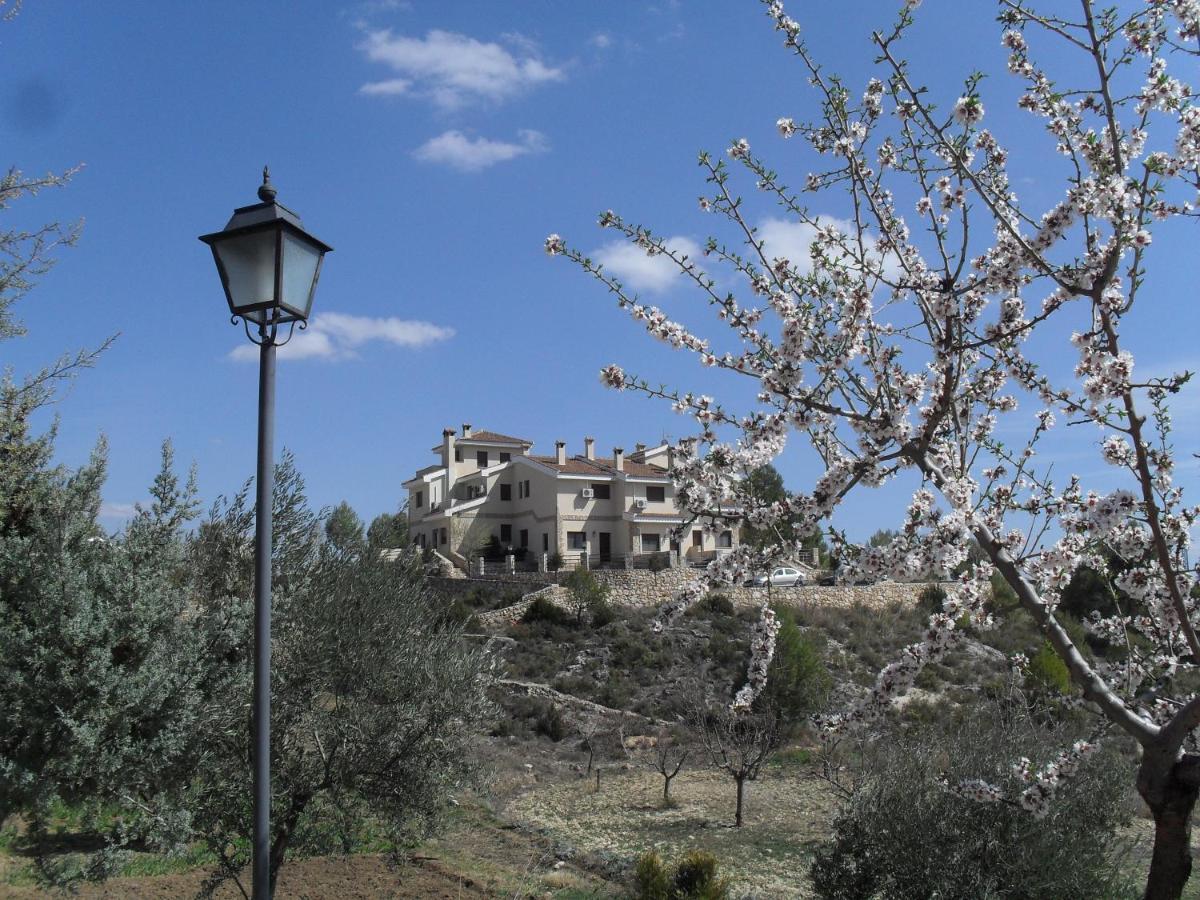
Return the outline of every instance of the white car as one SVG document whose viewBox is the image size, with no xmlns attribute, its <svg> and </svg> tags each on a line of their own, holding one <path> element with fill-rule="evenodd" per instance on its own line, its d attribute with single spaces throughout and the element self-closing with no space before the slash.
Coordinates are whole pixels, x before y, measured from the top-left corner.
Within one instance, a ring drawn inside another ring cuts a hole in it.
<svg viewBox="0 0 1200 900">
<path fill-rule="evenodd" d="M 773 569 L 770 575 L 761 575 L 753 579 L 754 586 L 785 586 L 802 585 L 807 583 L 807 577 L 796 568 L 785 566 L 781 566 Z"/>
</svg>

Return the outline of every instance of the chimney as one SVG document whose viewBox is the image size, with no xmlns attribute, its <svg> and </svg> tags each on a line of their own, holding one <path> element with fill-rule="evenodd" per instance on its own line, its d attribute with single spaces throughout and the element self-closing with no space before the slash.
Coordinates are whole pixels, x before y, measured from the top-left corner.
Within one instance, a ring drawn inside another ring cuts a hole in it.
<svg viewBox="0 0 1200 900">
<path fill-rule="evenodd" d="M 447 502 L 451 498 L 456 476 L 455 445 L 455 430 L 447 427 L 443 432 L 442 461 L 446 471 L 446 480 L 445 499 Z"/>
<path fill-rule="evenodd" d="M 586 459 L 591 460 L 595 460 L 595 440 L 591 437 L 584 437 L 584 454 Z"/>
<path fill-rule="evenodd" d="M 646 444 L 640 442 L 635 445 L 635 452 L 640 453 L 644 452 L 646 449 Z"/>
<path fill-rule="evenodd" d="M 467 438 L 471 437 L 472 433 L 472 425 L 469 423 L 463 423 L 462 426 L 462 437 Z"/>
<path fill-rule="evenodd" d="M 613 450 L 614 468 L 619 472 L 624 472 L 624 453 L 623 448 L 614 448 Z"/>
<path fill-rule="evenodd" d="M 565 441 L 559 440 L 555 442 L 556 453 L 555 457 L 557 465 L 565 465 L 566 461 L 566 456 Z"/>
</svg>

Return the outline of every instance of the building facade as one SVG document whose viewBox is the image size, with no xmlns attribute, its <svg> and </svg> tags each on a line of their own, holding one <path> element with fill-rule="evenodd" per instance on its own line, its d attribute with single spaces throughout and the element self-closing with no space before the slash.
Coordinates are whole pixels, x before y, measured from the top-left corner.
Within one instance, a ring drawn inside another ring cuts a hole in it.
<svg viewBox="0 0 1200 900">
<path fill-rule="evenodd" d="M 465 423 L 460 434 L 446 428 L 440 446 L 431 448 L 439 460 L 407 480 L 409 532 L 416 545 L 435 549 L 463 568 L 490 546 L 510 547 L 520 556 L 560 553 L 568 562 L 586 553 L 591 561 L 619 560 L 627 556 L 673 551 L 685 562 L 700 562 L 737 544 L 735 531 L 709 532 L 697 525 L 676 536 L 686 521 L 674 503 L 674 490 L 669 473 L 672 453 L 666 444 L 651 448 L 640 444 L 630 455 L 615 447 L 609 457 L 597 457 L 593 438 L 584 438 L 582 454 L 568 456 L 564 441 L 557 442 L 554 456 L 532 455 L 532 441 L 488 431 L 475 429 Z"/>
</svg>

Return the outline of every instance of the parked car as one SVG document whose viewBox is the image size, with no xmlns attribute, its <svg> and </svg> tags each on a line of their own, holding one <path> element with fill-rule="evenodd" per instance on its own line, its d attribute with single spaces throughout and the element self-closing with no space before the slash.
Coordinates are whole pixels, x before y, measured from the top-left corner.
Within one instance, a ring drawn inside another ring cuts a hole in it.
<svg viewBox="0 0 1200 900">
<path fill-rule="evenodd" d="M 804 574 L 797 569 L 789 566 L 780 566 L 773 569 L 769 575 L 764 574 L 752 579 L 751 585 L 762 587 L 768 585 L 775 586 L 789 586 L 806 584 L 808 580 Z"/>
</svg>

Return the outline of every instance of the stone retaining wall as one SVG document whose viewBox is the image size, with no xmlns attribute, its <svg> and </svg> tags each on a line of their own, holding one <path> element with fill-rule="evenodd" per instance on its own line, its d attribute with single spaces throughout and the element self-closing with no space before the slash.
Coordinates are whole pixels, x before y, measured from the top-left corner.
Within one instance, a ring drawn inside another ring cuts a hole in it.
<svg viewBox="0 0 1200 900">
<path fill-rule="evenodd" d="M 811 603 L 840 607 L 859 605 L 886 606 L 898 603 L 913 603 L 925 587 L 924 583 L 881 582 L 876 584 L 853 586 L 847 585 L 825 586 L 809 585 L 769 588 L 769 600 L 796 605 Z M 698 570 L 677 569 L 662 571 L 656 575 L 639 571 L 603 570 L 593 573 L 609 587 L 609 600 L 615 604 L 631 607 L 657 606 L 671 599 L 679 589 L 699 576 Z M 736 586 L 717 588 L 717 593 L 728 596 L 735 606 L 761 605 L 768 597 L 768 588 Z"/>
<path fill-rule="evenodd" d="M 824 586 L 810 585 L 766 588 L 741 586 L 720 588 L 717 592 L 728 597 L 736 607 L 757 607 L 768 601 L 794 606 L 813 605 L 838 608 L 847 608 L 858 605 L 879 608 L 900 604 L 914 604 L 926 585 L 922 583 L 884 582 L 870 585 L 846 585 Z M 671 599 L 677 590 L 696 576 L 696 572 L 687 570 L 667 570 L 657 575 L 638 571 L 602 570 L 594 573 L 600 581 L 608 585 L 610 603 L 629 608 L 656 607 Z M 566 605 L 567 589 L 558 585 L 543 585 L 514 605 L 478 614 L 477 618 L 482 627 L 493 628 L 512 623 L 520 619 L 536 597 L 543 595 L 562 607 Z M 468 584 L 488 583 L 473 578 Z M 465 582 L 454 582 L 456 587 Z"/>
<path fill-rule="evenodd" d="M 556 585 L 548 585 L 527 595 L 518 603 L 507 607 L 476 614 L 475 618 L 483 628 L 494 628 L 511 624 L 519 620 L 537 597 L 546 596 L 559 606 L 565 606 L 565 600 L 566 590 Z"/>
</svg>

